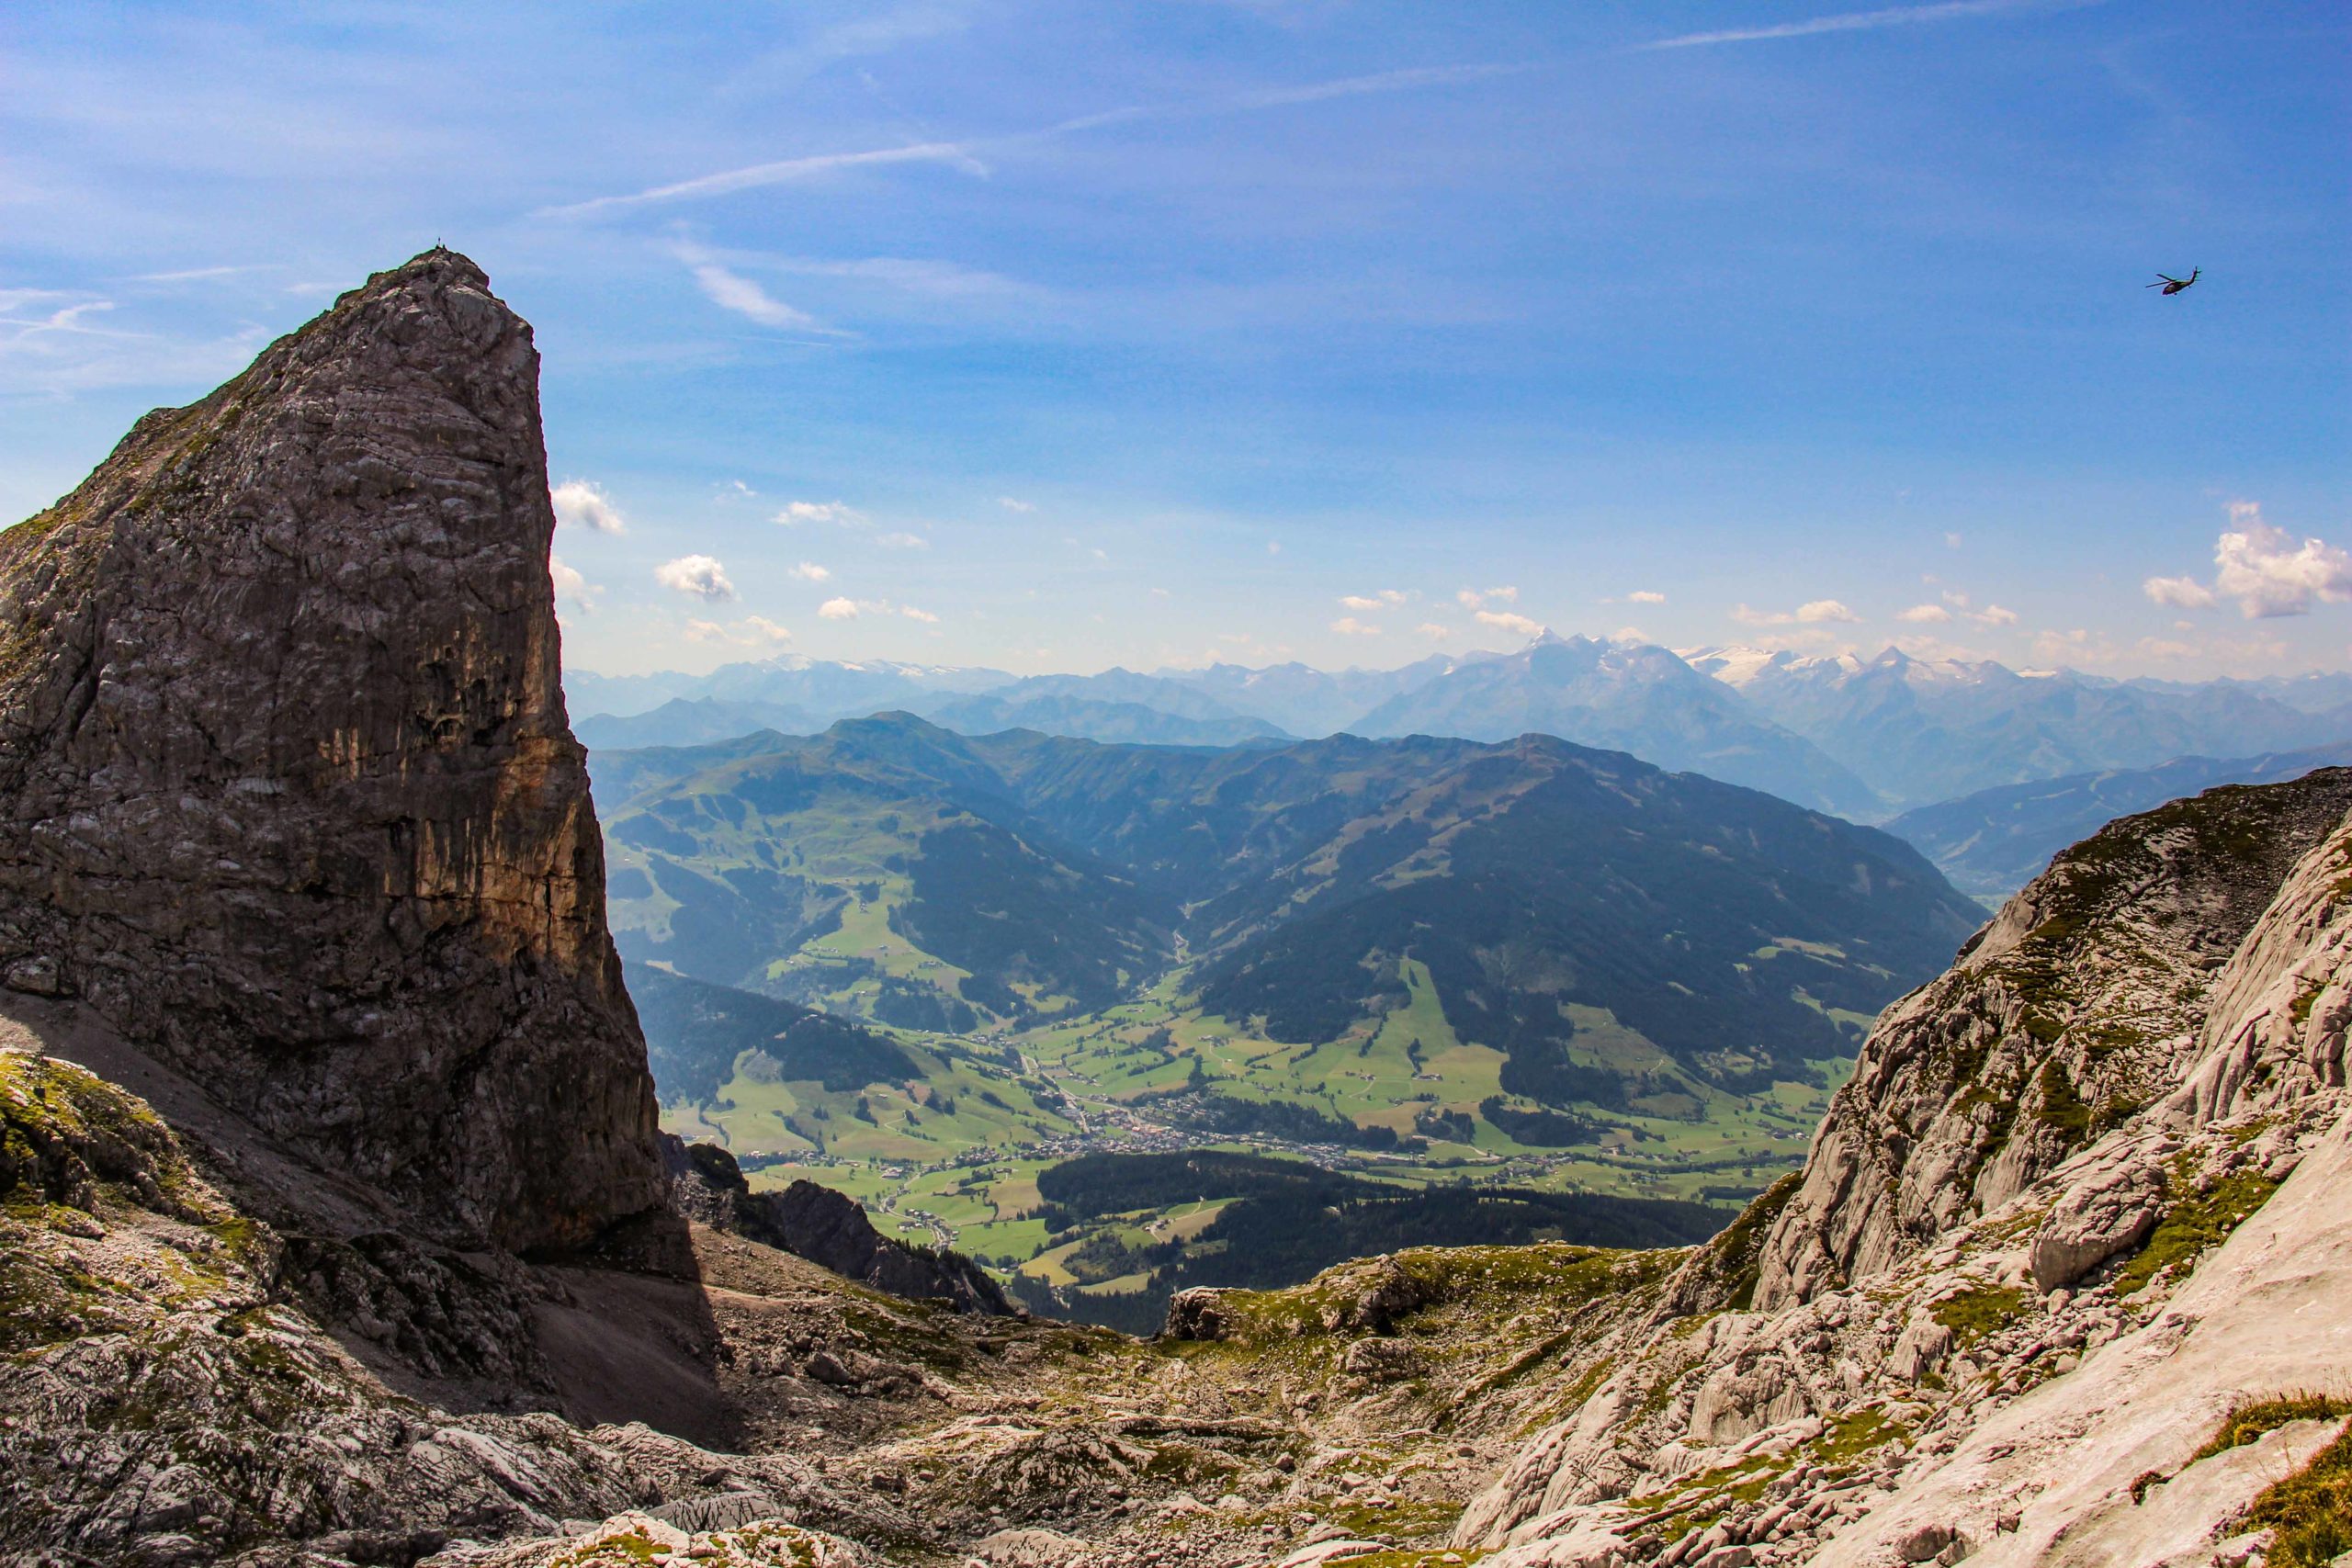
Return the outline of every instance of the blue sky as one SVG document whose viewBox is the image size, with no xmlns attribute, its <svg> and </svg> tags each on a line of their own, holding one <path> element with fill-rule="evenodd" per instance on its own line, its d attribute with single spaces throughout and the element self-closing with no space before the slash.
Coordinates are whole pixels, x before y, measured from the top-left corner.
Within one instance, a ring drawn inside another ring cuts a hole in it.
<svg viewBox="0 0 2352 1568">
<path fill-rule="evenodd" d="M 1661 640 L 1945 652 L 2175 677 L 2352 663 L 2351 310 L 2352 17 L 2340 6 L 1968 0 L 1875 10 L 1791 4 L 1382 5 L 1275 0 L 759 6 L 42 5 L 0 11 L 0 515 L 25 516 L 74 484 L 140 412 L 196 397 L 346 287 L 440 239 L 472 254 L 539 332 L 569 658 L 616 673 L 791 651 L 1069 671 L 1226 659 L 1395 665 L 1434 649 L 1512 646 L 1532 625 Z M 2197 289 L 2165 300 L 2141 284 L 2196 265 Z"/>
</svg>

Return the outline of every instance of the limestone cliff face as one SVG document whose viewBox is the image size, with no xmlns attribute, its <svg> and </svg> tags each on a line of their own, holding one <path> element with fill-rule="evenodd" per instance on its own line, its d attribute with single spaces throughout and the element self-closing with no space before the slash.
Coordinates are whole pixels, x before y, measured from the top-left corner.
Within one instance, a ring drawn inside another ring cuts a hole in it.
<svg viewBox="0 0 2352 1568">
<path fill-rule="evenodd" d="M 1948 974 L 1891 1008 L 1874 1029 L 1851 1079 L 1816 1133 L 1803 1180 L 1775 1222 L 1761 1254 L 1755 1304 L 1770 1310 L 1878 1273 L 1960 1224 L 1995 1210 L 2076 1151 L 2177 1086 L 2214 1009 L 2217 975 L 2279 890 L 2290 868 L 2352 809 L 2352 771 L 2330 768 L 2285 785 L 2222 789 L 2114 823 L 2056 858 L 2046 874 L 2015 896 Z"/>
<path fill-rule="evenodd" d="M 2335 770 L 2293 784 L 2218 791 L 2109 826 L 2015 898 L 1946 976 L 1889 1010 L 1822 1128 L 1803 1177 L 1771 1191 L 1667 1285 L 1642 1327 L 1617 1341 L 1576 1411 L 1535 1437 L 1464 1513 L 1456 1543 L 1495 1549 L 1495 1568 L 1618 1568 L 1740 1562 L 1879 1568 L 1931 1561 L 2179 1568 L 2259 1561 L 2271 1540 L 2251 1530 L 2249 1509 L 2265 1489 L 2307 1463 L 2344 1428 L 2341 1407 L 2288 1396 L 2352 1388 L 2352 775 Z"/>
<path fill-rule="evenodd" d="M 370 280 L 198 404 L 149 413 L 78 490 L 0 538 L 0 981 L 16 990 L 77 999 L 272 1134 L 390 1195 L 427 1233 L 517 1248 L 569 1245 L 659 1201 L 655 1109 L 642 1042 L 604 919 L 601 846 L 582 759 L 563 709 L 548 556 L 552 530 L 531 333 L 466 258 L 438 250 Z"/>
</svg>

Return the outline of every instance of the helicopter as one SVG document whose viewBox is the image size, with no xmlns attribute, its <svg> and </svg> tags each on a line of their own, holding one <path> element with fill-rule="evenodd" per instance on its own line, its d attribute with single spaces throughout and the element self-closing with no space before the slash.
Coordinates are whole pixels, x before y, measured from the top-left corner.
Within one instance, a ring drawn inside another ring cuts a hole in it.
<svg viewBox="0 0 2352 1568">
<path fill-rule="evenodd" d="M 2152 288 L 2161 288 L 2164 296 L 2167 297 L 2178 294 L 2192 286 L 2197 280 L 2201 268 L 2193 268 L 2188 278 L 2177 278 L 2160 273 L 2156 274 L 2158 281 L 2143 286 Z"/>
</svg>

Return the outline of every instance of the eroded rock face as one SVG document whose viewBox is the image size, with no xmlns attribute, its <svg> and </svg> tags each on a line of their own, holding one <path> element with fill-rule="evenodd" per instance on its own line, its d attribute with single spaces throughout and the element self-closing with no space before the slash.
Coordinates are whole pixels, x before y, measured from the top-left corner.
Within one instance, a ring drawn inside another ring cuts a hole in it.
<svg viewBox="0 0 2352 1568">
<path fill-rule="evenodd" d="M 1952 972 L 1882 1019 L 1853 1088 L 1840 1093 L 1794 1191 L 1769 1195 L 1692 1261 L 1579 1388 L 1576 1409 L 1534 1437 L 1463 1514 L 1454 1544 L 1490 1550 L 1493 1568 L 1556 1568 L 1561 1562 L 1894 1568 L 1922 1562 L 2032 1565 L 2235 1562 L 2225 1538 L 2260 1491 L 2305 1464 L 2345 1424 L 2275 1411 L 2241 1447 L 2218 1441 L 2227 1423 L 2352 1375 L 2352 1097 L 2346 1092 L 2352 990 L 2352 825 L 2343 774 L 2216 793 L 2109 826 L 2017 897 Z M 1739 1236 L 1770 1228 L 1753 1305 L 1740 1302 Z"/>
<path fill-rule="evenodd" d="M 662 1135 L 673 1207 L 701 1222 L 791 1253 L 870 1287 L 909 1299 L 946 1303 L 958 1312 L 1007 1316 L 1013 1310 L 992 1278 L 962 1254 L 913 1248 L 876 1230 L 861 1203 L 842 1193 L 800 1179 L 782 1191 L 753 1191 L 729 1152 L 712 1143 L 688 1145 L 670 1134 Z"/>
<path fill-rule="evenodd" d="M 1883 1272 L 1954 1228 L 1996 1209 L 2100 1135 L 2177 1089 L 2215 1002 L 2223 966 L 2279 891 L 2290 870 L 2352 809 L 2352 771 L 2327 768 L 2288 784 L 2220 789 L 2115 823 L 2056 858 L 2051 869 L 2014 897 L 1948 974 L 1887 1010 L 1815 1135 L 1802 1183 L 1777 1217 L 1762 1251 L 1754 1303 L 1769 1311 Z"/>
<path fill-rule="evenodd" d="M 148 414 L 79 490 L 0 538 L 0 984 L 79 1000 L 275 1135 L 390 1195 L 422 1231 L 518 1249 L 571 1244 L 660 1199 L 654 1104 L 644 1050 L 603 916 L 601 848 L 582 760 L 563 708 L 548 558 L 552 529 L 531 333 L 465 258 L 438 250 L 372 279 L 198 404 Z"/>
</svg>

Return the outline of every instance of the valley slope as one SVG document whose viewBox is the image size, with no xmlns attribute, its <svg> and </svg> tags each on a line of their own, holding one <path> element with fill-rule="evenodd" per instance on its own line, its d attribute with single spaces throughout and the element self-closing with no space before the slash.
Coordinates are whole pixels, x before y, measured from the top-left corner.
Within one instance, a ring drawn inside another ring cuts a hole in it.
<svg viewBox="0 0 2352 1568">
<path fill-rule="evenodd" d="M 922 1070 L 855 1087 L 707 1076 L 663 1086 L 669 1122 L 788 1172 L 821 1171 L 888 1210 L 920 1210 L 922 1234 L 1015 1262 L 1071 1247 L 1026 1217 L 1044 1165 L 1089 1145 L 1156 1149 L 1231 1141 L 1375 1165 L 1390 1179 L 1495 1179 L 1634 1195 L 1714 1200 L 1750 1193 L 1781 1168 L 1875 1010 L 1942 964 L 1977 914 L 1901 842 L 1755 793 L 1536 736 L 1506 743 L 1337 739 L 1239 750 L 1099 745 L 1021 732 L 966 738 L 905 716 L 882 716 L 808 738 L 752 737 L 710 748 L 597 754 L 609 818 L 612 908 L 623 953 L 702 981 L 794 1000 L 893 1032 Z M 1089 1283 L 1049 1258 L 1041 1265 L 1057 1285 Z M 1135 1288 L 1124 1265 L 1091 1280 Z"/>
</svg>

